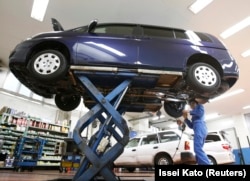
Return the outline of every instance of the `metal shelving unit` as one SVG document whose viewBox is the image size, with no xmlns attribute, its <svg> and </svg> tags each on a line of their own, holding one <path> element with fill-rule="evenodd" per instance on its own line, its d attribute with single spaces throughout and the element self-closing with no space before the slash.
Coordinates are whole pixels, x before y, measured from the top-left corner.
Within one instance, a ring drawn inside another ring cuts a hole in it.
<svg viewBox="0 0 250 181">
<path fill-rule="evenodd" d="M 44 122 L 38 118 L 31 117 L 27 116 L 27 114 L 23 112 L 19 112 L 11 108 L 3 107 L 0 111 L 0 134 L 3 138 L 2 139 L 2 147 L 0 151 L 0 154 L 4 156 L 6 155 L 11 158 L 14 156 L 14 152 L 16 145 L 18 139 L 23 136 L 29 137 L 33 139 L 38 137 L 47 141 L 44 146 L 42 155 L 38 161 L 37 166 L 42 167 L 55 167 L 60 168 L 61 159 L 62 157 L 55 152 L 55 144 L 60 141 L 61 142 L 65 141 L 63 140 L 68 137 L 69 125 L 61 125 L 45 122 Z"/>
<path fill-rule="evenodd" d="M 43 148 L 46 141 L 46 140 L 39 138 L 22 137 L 17 140 L 17 141 L 14 153 L 14 159 L 15 157 L 13 164 L 14 170 L 19 171 L 21 171 L 25 169 L 25 168 L 31 170 L 29 171 L 33 171 L 34 167 L 37 166 L 37 162 L 42 155 Z"/>
</svg>

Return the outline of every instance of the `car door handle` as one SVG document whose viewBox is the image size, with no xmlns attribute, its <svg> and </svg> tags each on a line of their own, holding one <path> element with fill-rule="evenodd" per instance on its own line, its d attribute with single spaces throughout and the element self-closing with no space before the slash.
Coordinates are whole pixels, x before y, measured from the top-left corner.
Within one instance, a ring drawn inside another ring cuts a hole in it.
<svg viewBox="0 0 250 181">
<path fill-rule="evenodd" d="M 159 146 L 154 146 L 153 149 L 157 149 L 158 147 Z"/>
<path fill-rule="evenodd" d="M 132 149 L 132 151 L 136 151 L 136 149 Z"/>
</svg>

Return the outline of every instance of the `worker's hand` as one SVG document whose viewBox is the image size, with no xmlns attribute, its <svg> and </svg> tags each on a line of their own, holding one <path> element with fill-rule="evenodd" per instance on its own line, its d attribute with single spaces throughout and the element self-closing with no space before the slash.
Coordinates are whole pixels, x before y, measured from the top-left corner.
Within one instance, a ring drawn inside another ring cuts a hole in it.
<svg viewBox="0 0 250 181">
<path fill-rule="evenodd" d="M 189 111 L 185 110 L 183 111 L 183 115 L 182 115 L 184 119 L 187 119 L 188 117 L 188 112 Z"/>
<path fill-rule="evenodd" d="M 184 123 L 179 119 L 175 122 L 177 122 L 177 125 L 182 125 Z"/>
</svg>

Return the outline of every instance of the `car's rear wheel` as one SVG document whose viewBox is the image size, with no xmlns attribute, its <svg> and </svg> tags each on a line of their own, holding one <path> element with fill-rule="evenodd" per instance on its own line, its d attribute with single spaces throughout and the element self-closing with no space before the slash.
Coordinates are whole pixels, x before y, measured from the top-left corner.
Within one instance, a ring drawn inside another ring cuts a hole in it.
<svg viewBox="0 0 250 181">
<path fill-rule="evenodd" d="M 186 102 L 182 102 L 181 100 L 181 102 L 169 101 L 165 101 L 164 104 L 164 109 L 167 114 L 172 117 L 177 118 L 181 116 L 182 116 L 184 108 L 185 108 Z"/>
<path fill-rule="evenodd" d="M 71 111 L 77 108 L 79 105 L 81 101 L 81 96 L 79 95 L 67 95 L 57 94 L 55 97 L 55 103 L 59 109 L 63 110 L 64 111 Z"/>
<path fill-rule="evenodd" d="M 208 157 L 209 161 L 211 165 L 217 165 L 217 163 L 215 159 L 213 157 L 209 156 Z"/>
<path fill-rule="evenodd" d="M 156 156 L 155 161 L 155 165 L 172 165 L 173 164 L 173 160 L 166 154 L 160 154 Z"/>
<path fill-rule="evenodd" d="M 68 68 L 68 64 L 66 59 L 64 55 L 60 52 L 56 50 L 45 50 L 35 54 L 31 59 L 28 65 L 28 68 L 34 77 L 40 80 L 46 80 L 46 81 L 62 79 L 66 73 Z"/>
<path fill-rule="evenodd" d="M 187 74 L 187 82 L 190 87 L 194 90 L 200 93 L 212 92 L 217 90 L 220 87 L 221 79 L 220 75 L 216 69 L 212 66 L 208 64 L 204 63 L 196 63 L 189 67 Z"/>
</svg>

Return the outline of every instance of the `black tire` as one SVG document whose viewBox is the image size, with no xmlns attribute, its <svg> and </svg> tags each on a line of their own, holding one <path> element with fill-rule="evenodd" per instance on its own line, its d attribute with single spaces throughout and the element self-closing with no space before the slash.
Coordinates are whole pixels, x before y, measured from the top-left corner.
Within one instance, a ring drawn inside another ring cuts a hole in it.
<svg viewBox="0 0 250 181">
<path fill-rule="evenodd" d="M 208 159 L 209 159 L 211 165 L 217 165 L 217 164 L 216 160 L 212 157 L 208 155 Z"/>
<path fill-rule="evenodd" d="M 136 168 L 132 167 L 127 167 L 129 168 L 125 168 L 131 173 L 134 172 Z"/>
<path fill-rule="evenodd" d="M 61 79 L 64 77 L 68 70 L 68 63 L 64 55 L 60 52 L 56 50 L 45 50 L 35 54 L 31 59 L 28 65 L 28 68 L 33 76 L 39 80 L 54 81 Z"/>
<path fill-rule="evenodd" d="M 166 154 L 160 154 L 156 156 L 155 161 L 155 165 L 173 165 L 173 160 Z"/>
<path fill-rule="evenodd" d="M 67 95 L 57 94 L 55 97 L 55 103 L 58 108 L 64 111 L 71 111 L 77 108 L 79 105 L 81 101 L 81 96 L 79 95 Z"/>
<path fill-rule="evenodd" d="M 186 102 L 179 102 L 169 101 L 165 101 L 164 104 L 164 109 L 167 114 L 172 117 L 177 118 L 182 116 L 184 108 L 185 108 Z"/>
<path fill-rule="evenodd" d="M 212 66 L 208 64 L 204 63 L 196 63 L 189 67 L 187 74 L 187 82 L 191 89 L 192 89 L 200 93 L 212 92 L 217 90 L 220 86 L 221 82 L 221 78 L 220 75 L 216 69 Z"/>
</svg>

